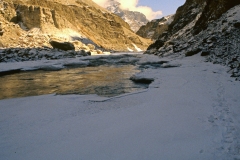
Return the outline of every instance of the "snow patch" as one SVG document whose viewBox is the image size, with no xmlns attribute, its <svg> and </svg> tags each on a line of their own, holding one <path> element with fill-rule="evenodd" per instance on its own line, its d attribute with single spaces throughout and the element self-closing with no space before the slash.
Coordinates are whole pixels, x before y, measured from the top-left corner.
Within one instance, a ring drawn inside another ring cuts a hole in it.
<svg viewBox="0 0 240 160">
<path fill-rule="evenodd" d="M 128 51 L 133 52 L 135 50 L 133 50 L 128 47 L 127 46 Z"/>
<path fill-rule="evenodd" d="M 134 44 L 132 44 L 138 52 L 144 51 L 139 48 Z"/>
</svg>

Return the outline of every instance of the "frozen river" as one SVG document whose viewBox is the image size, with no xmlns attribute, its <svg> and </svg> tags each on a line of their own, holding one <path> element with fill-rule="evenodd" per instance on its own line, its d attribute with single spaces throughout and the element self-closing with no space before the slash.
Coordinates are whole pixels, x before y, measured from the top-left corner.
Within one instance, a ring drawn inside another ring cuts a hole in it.
<svg viewBox="0 0 240 160">
<path fill-rule="evenodd" d="M 108 97 L 131 92 L 141 89 L 148 87 L 145 85 L 132 82 L 129 78 L 136 73 L 141 72 L 138 68 L 132 65 L 122 65 L 118 66 L 110 65 L 103 65 L 99 66 L 89 67 L 71 68 L 67 68 L 57 71 L 41 71 L 43 70 L 23 72 L 2 76 L 0 78 L 0 99 L 32 96 L 56 93 L 59 94 L 95 94 Z"/>
</svg>

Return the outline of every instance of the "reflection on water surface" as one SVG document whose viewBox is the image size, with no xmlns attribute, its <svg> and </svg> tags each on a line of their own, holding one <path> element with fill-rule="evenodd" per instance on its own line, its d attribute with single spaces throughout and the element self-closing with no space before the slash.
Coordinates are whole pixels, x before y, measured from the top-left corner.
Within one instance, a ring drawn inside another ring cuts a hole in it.
<svg viewBox="0 0 240 160">
<path fill-rule="evenodd" d="M 72 68 L 64 69 L 60 71 L 39 71 L 23 72 L 15 74 L 0 77 L 0 99 L 31 96 L 41 95 L 54 93 L 61 94 L 97 94 L 101 96 L 108 96 L 106 97 L 115 96 L 121 94 L 135 91 L 143 88 L 147 88 L 147 85 L 137 84 L 134 83 L 128 78 L 139 71 L 135 66 L 129 65 L 125 65 L 123 66 L 102 66 L 94 67 L 76 68 Z"/>
</svg>

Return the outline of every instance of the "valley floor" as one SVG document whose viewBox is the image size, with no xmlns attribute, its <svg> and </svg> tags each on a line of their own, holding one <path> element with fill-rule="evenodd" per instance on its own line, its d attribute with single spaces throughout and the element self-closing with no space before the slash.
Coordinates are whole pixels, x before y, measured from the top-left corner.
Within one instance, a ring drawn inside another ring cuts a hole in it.
<svg viewBox="0 0 240 160">
<path fill-rule="evenodd" d="M 9 160 L 30 160 L 35 159 L 54 160 L 79 159 L 88 160 L 92 159 L 111 160 L 121 159 L 138 160 L 154 160 L 158 159 L 171 160 L 185 160 L 202 159 L 213 160 L 240 159 L 240 85 L 239 81 L 235 81 L 227 72 L 227 68 L 222 66 L 204 62 L 204 58 L 197 55 L 196 56 L 173 60 L 169 63 L 177 64 L 181 64 L 181 67 L 170 68 L 146 69 L 142 76 L 151 77 L 155 79 L 148 89 L 111 98 L 106 98 L 93 95 L 68 95 L 64 96 L 56 95 L 47 95 L 32 97 L 0 100 L 0 159 Z"/>
</svg>

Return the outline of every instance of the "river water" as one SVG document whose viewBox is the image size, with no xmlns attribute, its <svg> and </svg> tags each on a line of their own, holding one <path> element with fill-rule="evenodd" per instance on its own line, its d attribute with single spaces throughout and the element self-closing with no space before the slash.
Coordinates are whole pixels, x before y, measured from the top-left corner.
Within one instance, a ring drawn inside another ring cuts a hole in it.
<svg viewBox="0 0 240 160">
<path fill-rule="evenodd" d="M 0 99 L 14 98 L 19 97 L 33 96 L 56 93 L 57 94 L 96 94 L 102 96 L 109 97 L 131 92 L 149 87 L 145 84 L 137 84 L 128 79 L 131 78 L 129 77 L 141 71 L 135 66 L 131 65 L 102 65 L 100 66 L 91 67 L 75 68 L 66 68 L 59 71 L 40 71 L 42 70 L 34 71 L 22 72 L 9 75 L 1 76 L 0 79 Z"/>
</svg>

